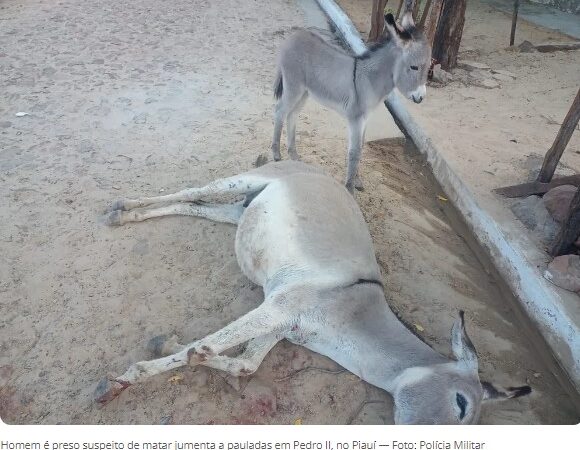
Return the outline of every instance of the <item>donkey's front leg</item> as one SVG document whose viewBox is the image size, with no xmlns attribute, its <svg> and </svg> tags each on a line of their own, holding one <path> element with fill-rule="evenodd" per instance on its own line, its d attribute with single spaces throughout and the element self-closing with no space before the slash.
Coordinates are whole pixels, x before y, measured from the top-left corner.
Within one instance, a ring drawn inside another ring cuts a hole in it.
<svg viewBox="0 0 580 450">
<path fill-rule="evenodd" d="M 194 202 L 203 199 L 211 199 L 216 196 L 249 194 L 254 192 L 258 192 L 266 186 L 270 180 L 261 176 L 250 173 L 245 173 L 231 177 L 216 180 L 202 187 L 185 189 L 175 193 L 161 196 L 149 197 L 145 197 L 134 199 L 120 199 L 115 201 L 109 210 L 114 211 L 118 210 L 125 211 L 160 203 L 181 202 Z"/>
<path fill-rule="evenodd" d="M 185 346 L 177 353 L 161 358 L 149 361 L 144 361 L 133 364 L 123 375 L 115 378 L 101 380 L 95 391 L 95 400 L 102 404 L 106 404 L 115 398 L 131 385 L 141 382 L 155 375 L 190 364 L 195 365 L 201 364 L 210 365 L 209 360 L 217 356 L 222 352 L 237 345 L 258 337 L 279 332 L 287 324 L 288 319 L 283 312 L 271 306 L 267 301 L 260 306 L 218 331 L 200 340 Z"/>
<path fill-rule="evenodd" d="M 211 368 L 221 370 L 233 376 L 248 376 L 256 371 L 269 351 L 284 337 L 276 333 L 272 333 L 267 335 L 252 339 L 247 343 L 245 348 L 242 353 L 234 357 L 218 355 L 202 362 L 199 364 Z M 169 355 L 183 350 L 185 346 L 179 344 L 175 335 L 169 338 L 163 336 L 159 336 L 152 339 L 148 345 L 148 349 L 157 357 Z"/>
<path fill-rule="evenodd" d="M 357 183 L 358 170 L 363 144 L 366 121 L 366 117 L 358 117 L 349 120 L 348 126 L 349 130 L 349 144 L 347 160 L 347 173 L 345 185 L 349 192 L 354 193 L 355 183 L 358 189 L 362 189 L 362 184 L 359 179 Z"/>
</svg>

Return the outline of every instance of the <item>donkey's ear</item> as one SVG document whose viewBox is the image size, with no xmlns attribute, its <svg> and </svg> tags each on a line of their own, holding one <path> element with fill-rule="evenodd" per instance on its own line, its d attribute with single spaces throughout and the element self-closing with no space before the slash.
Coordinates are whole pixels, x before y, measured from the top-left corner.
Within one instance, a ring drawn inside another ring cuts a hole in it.
<svg viewBox="0 0 580 450">
<path fill-rule="evenodd" d="M 409 31 L 415 28 L 415 23 L 411 11 L 407 11 L 403 16 L 401 19 L 401 25 L 404 30 L 408 30 Z"/>
<path fill-rule="evenodd" d="M 384 16 L 385 19 L 384 28 L 388 34 L 395 44 L 399 46 L 403 46 L 403 41 L 400 36 L 400 32 L 397 25 L 393 15 L 389 13 Z"/>
<path fill-rule="evenodd" d="M 464 315 L 464 311 L 460 311 L 458 319 L 454 323 L 451 333 L 452 351 L 454 356 L 458 362 L 471 370 L 477 370 L 478 366 L 477 353 L 465 329 Z"/>
<path fill-rule="evenodd" d="M 394 18 L 392 14 L 388 13 L 390 14 L 385 15 L 385 29 L 396 44 L 400 47 L 405 47 L 409 43 L 412 38 L 411 34 L 402 29 L 397 23 Z"/>
<path fill-rule="evenodd" d="M 532 391 L 531 387 L 527 385 L 518 387 L 510 387 L 505 389 L 496 387 L 492 384 L 488 382 L 483 382 L 481 383 L 484 393 L 483 401 L 498 400 L 503 400 L 515 398 L 527 395 L 531 393 Z"/>
<path fill-rule="evenodd" d="M 385 24 L 388 24 L 392 26 L 395 26 L 395 19 L 393 15 L 394 14 L 389 13 L 387 14 L 385 14 L 384 17 Z"/>
</svg>

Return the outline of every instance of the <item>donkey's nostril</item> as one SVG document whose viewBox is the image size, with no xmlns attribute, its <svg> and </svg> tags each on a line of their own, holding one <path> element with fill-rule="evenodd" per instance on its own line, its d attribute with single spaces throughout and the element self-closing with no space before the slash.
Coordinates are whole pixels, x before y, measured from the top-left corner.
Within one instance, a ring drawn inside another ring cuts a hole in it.
<svg viewBox="0 0 580 450">
<path fill-rule="evenodd" d="M 418 96 L 418 97 L 413 96 L 413 101 L 418 104 L 422 102 L 423 98 L 422 96 Z"/>
</svg>

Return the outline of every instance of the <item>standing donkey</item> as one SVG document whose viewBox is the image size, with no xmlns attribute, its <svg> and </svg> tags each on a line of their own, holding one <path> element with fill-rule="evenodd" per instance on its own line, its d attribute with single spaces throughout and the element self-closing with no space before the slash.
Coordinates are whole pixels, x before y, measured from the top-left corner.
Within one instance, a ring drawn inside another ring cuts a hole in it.
<svg viewBox="0 0 580 450">
<path fill-rule="evenodd" d="M 246 376 L 252 374 L 275 344 L 283 338 L 330 358 L 364 380 L 393 394 L 395 408 L 395 423 L 400 424 L 468 424 L 477 422 L 484 400 L 517 397 L 531 392 L 529 386 L 500 390 L 479 380 L 477 355 L 465 329 L 462 312 L 450 332 L 454 359 L 440 355 L 410 332 L 397 318 L 386 303 L 380 271 L 367 225 L 352 195 L 332 178 L 301 162 L 285 161 L 271 163 L 243 174 L 215 181 L 204 187 L 187 189 L 167 196 L 117 201 L 106 218 L 111 226 L 169 215 L 190 215 L 238 225 L 234 248 L 243 274 L 263 287 L 265 298 L 262 304 L 217 332 L 187 345 L 179 345 L 176 339 L 153 338 L 149 347 L 159 359 L 135 363 L 119 378 L 102 380 L 95 392 L 97 401 L 105 405 L 128 387 L 155 375 L 187 365 L 202 365 L 225 371 L 234 376 Z M 245 196 L 245 200 L 232 204 L 207 203 L 226 194 Z M 236 357 L 224 356 L 222 352 L 246 342 L 245 350 Z M 136 209 L 164 202 L 170 204 L 160 207 Z"/>
<path fill-rule="evenodd" d="M 336 111 L 347 119 L 349 132 L 346 187 L 352 194 L 354 186 L 362 187 L 357 177 L 357 172 L 364 140 L 366 122 L 369 113 L 381 103 L 395 87 L 404 95 L 419 104 L 426 95 L 426 83 L 430 63 L 431 49 L 420 31 L 416 29 L 412 16 L 412 1 L 406 1 L 406 10 L 399 26 L 391 14 L 386 15 L 385 32 L 381 41 L 369 48 L 366 53 L 359 56 L 353 55 L 326 40 L 318 33 L 307 30 L 297 31 L 283 43 L 279 56 L 274 93 L 276 99 L 274 131 L 271 147 L 274 161 L 281 160 L 280 139 L 284 119 L 287 125 L 287 145 L 290 158 L 294 160 L 300 159 L 295 147 L 296 119 L 309 94 L 322 104 Z"/>
</svg>

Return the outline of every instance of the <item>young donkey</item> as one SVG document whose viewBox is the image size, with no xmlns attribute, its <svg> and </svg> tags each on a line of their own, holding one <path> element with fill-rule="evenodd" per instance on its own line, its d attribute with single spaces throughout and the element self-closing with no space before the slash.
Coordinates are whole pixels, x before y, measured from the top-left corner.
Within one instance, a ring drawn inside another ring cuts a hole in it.
<svg viewBox="0 0 580 450">
<path fill-rule="evenodd" d="M 412 2 L 406 2 L 411 9 L 404 14 L 400 28 L 391 14 L 386 16 L 385 33 L 381 41 L 370 48 L 362 56 L 355 56 L 322 38 L 320 34 L 307 30 L 301 30 L 295 33 L 284 42 L 280 52 L 274 94 L 277 101 L 275 108 L 275 120 L 272 144 L 273 160 L 281 160 L 280 147 L 281 130 L 285 119 L 287 126 L 287 144 L 289 156 L 295 160 L 299 158 L 295 145 L 296 119 L 309 94 L 324 105 L 335 110 L 347 119 L 349 134 L 346 186 L 349 191 L 353 191 L 363 144 L 367 118 L 370 112 L 382 102 L 395 87 L 408 98 L 419 104 L 426 95 L 426 82 L 430 63 L 431 49 L 419 30 L 415 28 L 412 16 Z"/>
<path fill-rule="evenodd" d="M 117 201 L 107 219 L 112 226 L 168 215 L 190 215 L 238 225 L 235 243 L 237 259 L 243 273 L 255 283 L 263 286 L 265 298 L 261 305 L 217 332 L 187 345 L 179 345 L 175 338 L 167 340 L 153 338 L 150 347 L 159 359 L 135 363 L 119 378 L 102 380 L 95 393 L 97 402 L 107 403 L 131 385 L 163 372 L 187 365 L 203 365 L 225 371 L 235 376 L 246 376 L 256 371 L 263 359 L 276 343 L 284 338 L 330 358 L 364 380 L 391 393 L 395 403 L 395 422 L 399 424 L 467 424 L 477 422 L 483 401 L 495 398 L 514 398 L 531 392 L 528 386 L 501 390 L 479 380 L 477 355 L 465 329 L 462 312 L 453 327 L 451 339 L 454 360 L 440 355 L 420 340 L 401 323 L 387 305 L 371 238 L 363 217 L 354 199 L 343 186 L 311 166 L 299 162 L 286 161 L 272 163 L 243 174 L 215 181 L 204 187 L 188 189 L 167 196 Z M 206 203 L 225 194 L 245 195 L 245 200 L 234 204 Z M 236 357 L 221 355 L 226 350 L 246 342 L 245 351 Z M 133 209 L 160 203 L 171 203 L 158 208 Z"/>
</svg>

